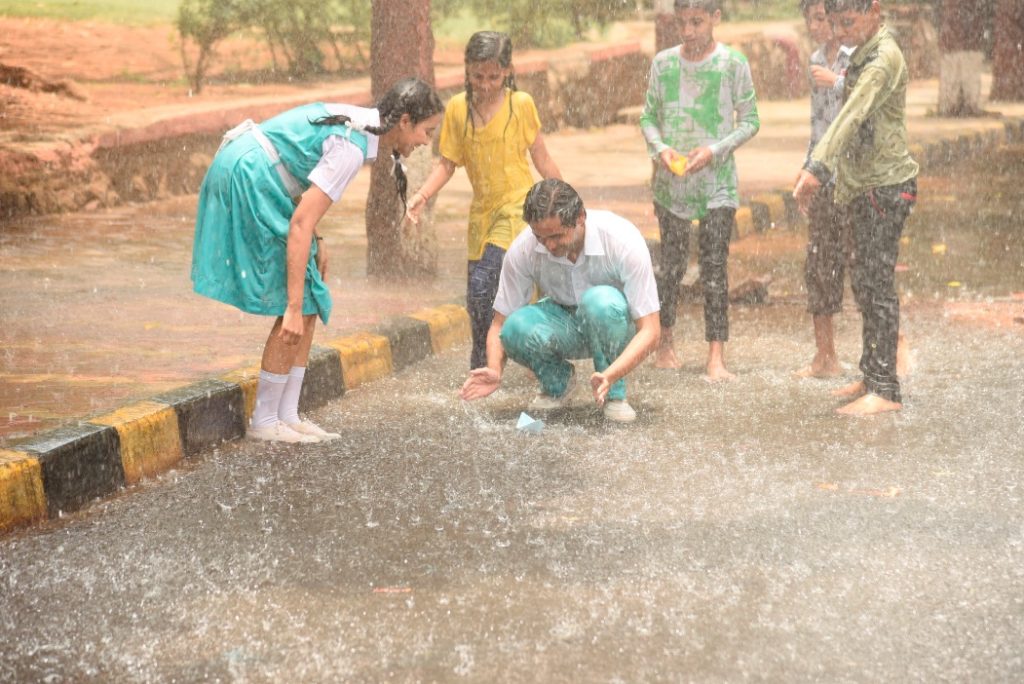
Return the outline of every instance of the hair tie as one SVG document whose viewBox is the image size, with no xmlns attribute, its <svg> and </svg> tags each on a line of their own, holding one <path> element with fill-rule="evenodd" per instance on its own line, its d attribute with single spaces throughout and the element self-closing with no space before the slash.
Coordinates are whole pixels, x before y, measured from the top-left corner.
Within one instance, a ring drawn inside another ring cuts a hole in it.
<svg viewBox="0 0 1024 684">
<path fill-rule="evenodd" d="M 358 123 L 350 119 L 344 123 L 345 126 L 362 133 L 366 133 L 366 124 Z"/>
<path fill-rule="evenodd" d="M 393 164 L 391 173 L 395 177 L 400 169 L 403 174 L 407 174 L 407 168 L 401 160 L 400 156 L 396 150 L 392 155 Z"/>
</svg>

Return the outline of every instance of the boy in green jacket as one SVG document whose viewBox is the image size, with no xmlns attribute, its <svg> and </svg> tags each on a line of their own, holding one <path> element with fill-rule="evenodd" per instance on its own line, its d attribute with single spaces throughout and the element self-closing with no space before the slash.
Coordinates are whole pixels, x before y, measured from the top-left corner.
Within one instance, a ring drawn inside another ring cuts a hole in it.
<svg viewBox="0 0 1024 684">
<path fill-rule="evenodd" d="M 909 75 L 903 56 L 890 31 L 882 24 L 879 0 L 824 0 L 836 35 L 843 44 L 859 46 L 851 56 L 846 76 L 843 108 L 804 164 L 793 194 L 804 213 L 817 190 L 835 174 L 835 203 L 845 207 L 853 226 L 854 254 L 852 285 L 863 319 L 861 369 L 864 378 L 836 391 L 837 396 L 855 398 L 837 411 L 849 415 L 868 415 L 902 409 L 896 361 L 899 326 L 899 302 L 895 287 L 895 271 L 901 230 L 916 201 L 917 164 L 911 157 L 908 150 L 905 103 Z"/>
</svg>

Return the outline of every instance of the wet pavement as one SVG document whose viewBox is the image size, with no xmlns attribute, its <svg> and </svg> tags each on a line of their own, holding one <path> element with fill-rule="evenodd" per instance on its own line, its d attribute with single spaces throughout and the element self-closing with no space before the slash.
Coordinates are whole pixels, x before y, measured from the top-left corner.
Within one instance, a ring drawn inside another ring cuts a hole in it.
<svg viewBox="0 0 1024 684">
<path fill-rule="evenodd" d="M 551 417 L 541 435 L 517 434 L 513 425 L 535 385 L 514 368 L 499 396 L 467 407 L 454 397 L 465 367 L 465 350 L 453 351 L 360 390 L 317 412 L 315 418 L 344 437 L 330 445 L 285 447 L 236 442 L 81 514 L 0 541 L 0 681 L 545 681 L 1018 681 L 1024 674 L 1024 503 L 1021 484 L 1022 336 L 947 321 L 941 306 L 912 306 L 906 316 L 915 331 L 916 364 L 904 412 L 866 420 L 839 419 L 828 392 L 841 381 L 794 381 L 789 373 L 809 352 L 803 308 L 794 302 L 733 310 L 735 383 L 709 387 L 699 376 L 704 344 L 692 339 L 681 346 L 687 366 L 677 373 L 642 367 L 629 384 L 640 419 L 630 427 L 606 426 L 586 400 Z M 859 337 L 854 311 L 841 318 L 839 344 L 845 359 L 855 355 Z M 683 321 L 696 326 L 697 310 L 687 308 Z"/>
<path fill-rule="evenodd" d="M 195 196 L 108 210 L 27 220 L 5 227 L 0 240 L 0 448 L 38 430 L 74 422 L 182 385 L 257 365 L 270 322 L 192 294 L 189 279 Z M 366 278 L 363 206 L 369 175 L 364 169 L 340 203 L 327 214 L 322 229 L 331 251 L 330 285 L 336 304 L 331 327 L 318 330 L 317 342 L 370 328 L 385 318 L 456 300 L 464 294 L 464 223 L 471 190 L 460 172 L 441 194 L 436 208 L 439 249 L 439 278 L 425 282 L 389 283 Z M 624 124 L 595 129 L 562 131 L 548 136 L 548 146 L 566 178 L 575 185 L 590 206 L 611 209 L 631 219 L 651 238 L 657 235 L 647 184 L 651 170 L 637 126 Z M 760 103 L 762 130 L 737 155 L 743 196 L 790 187 L 806 147 L 808 104 L 802 100 Z M 1002 130 L 1000 119 L 946 120 L 928 116 L 938 91 L 936 81 L 918 81 L 909 91 L 910 128 L 913 140 L 924 141 L 960 130 Z M 734 282 L 779 269 L 769 258 L 747 272 L 739 259 L 732 265 Z M 999 111 L 1024 116 L 1024 104 L 997 103 Z M 762 248 L 740 239 L 732 249 L 753 252 Z M 774 294 L 796 293 L 801 286 L 775 286 Z"/>
<path fill-rule="evenodd" d="M 743 273 L 773 267 L 769 304 L 732 307 L 728 357 L 737 381 L 711 386 L 701 380 L 704 345 L 698 308 L 684 305 L 677 333 L 684 369 L 662 372 L 645 363 L 628 381 L 639 421 L 629 426 L 606 426 L 583 394 L 535 436 L 516 432 L 515 421 L 535 391 L 535 383 L 515 365 L 497 396 L 471 405 L 456 400 L 469 350 L 457 349 L 352 392 L 317 411 L 314 418 L 343 437 L 332 444 L 293 447 L 234 442 L 79 513 L 0 539 L 0 680 L 25 681 L 534 681 L 1017 681 L 1024 677 L 1024 392 L 1024 243 L 1017 239 L 1024 146 L 1018 145 L 921 181 L 922 204 L 906 225 L 898 278 L 913 361 L 902 412 L 863 419 L 837 417 L 829 391 L 855 377 L 861 325 L 851 298 L 835 323 L 846 377 L 826 381 L 793 379 L 813 349 L 800 286 L 801 235 L 781 229 L 733 244 L 731 264 Z"/>
</svg>

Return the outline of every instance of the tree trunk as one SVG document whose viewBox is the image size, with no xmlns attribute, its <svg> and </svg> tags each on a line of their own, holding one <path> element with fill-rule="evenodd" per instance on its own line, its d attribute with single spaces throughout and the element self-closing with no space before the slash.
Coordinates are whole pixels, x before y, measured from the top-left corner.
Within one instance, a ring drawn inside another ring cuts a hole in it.
<svg viewBox="0 0 1024 684">
<path fill-rule="evenodd" d="M 995 41 L 993 57 L 993 83 L 991 99 L 997 100 L 1020 101 L 1024 100 L 1024 31 L 1024 5 L 1018 0 L 999 0 L 996 10 L 995 33 Z"/>
<path fill-rule="evenodd" d="M 418 229 L 402 235 L 402 219 L 404 208 L 396 190 L 392 170 L 392 150 L 382 145 L 371 171 L 371 185 L 366 207 L 366 225 L 368 246 L 367 271 L 369 275 L 385 277 L 434 276 L 437 271 L 437 244 L 435 231 L 425 215 Z M 434 84 L 433 57 L 434 42 L 430 20 L 430 0 L 372 0 L 371 66 L 372 96 L 377 102 L 397 80 L 414 75 Z M 422 183 L 431 163 L 431 151 L 422 148 L 408 159 L 410 194 Z"/>
<path fill-rule="evenodd" d="M 981 111 L 981 74 L 985 21 L 978 3 L 965 3 L 960 0 L 945 0 L 943 7 L 939 44 L 941 50 L 938 113 L 942 116 L 960 117 L 978 115 Z"/>
<path fill-rule="evenodd" d="M 659 52 L 680 43 L 679 32 L 675 20 L 673 0 L 655 0 L 654 4 L 655 18 L 655 49 Z"/>
</svg>

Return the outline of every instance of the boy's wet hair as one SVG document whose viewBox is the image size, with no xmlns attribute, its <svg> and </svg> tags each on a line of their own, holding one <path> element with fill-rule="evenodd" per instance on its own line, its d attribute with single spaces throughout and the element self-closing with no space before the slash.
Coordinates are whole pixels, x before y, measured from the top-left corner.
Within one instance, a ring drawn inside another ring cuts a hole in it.
<svg viewBox="0 0 1024 684">
<path fill-rule="evenodd" d="M 721 10 L 722 6 L 721 0 L 675 0 L 674 5 L 674 10 L 677 11 L 688 9 L 702 9 L 711 14 Z"/>
<path fill-rule="evenodd" d="M 472 85 L 469 78 L 468 68 L 470 64 L 493 62 L 503 69 L 509 69 L 509 73 L 503 85 L 513 91 L 517 90 L 514 72 L 512 65 L 512 43 L 511 38 L 508 34 L 494 31 L 480 31 L 473 34 L 467 43 L 464 54 L 464 61 L 466 69 L 464 85 L 466 94 L 467 108 L 471 108 L 473 101 Z M 471 112 L 467 112 L 467 119 L 464 136 L 470 124 L 475 128 Z M 510 117 L 506 124 L 506 129 L 513 115 L 511 98 L 509 104 Z"/>
<path fill-rule="evenodd" d="M 866 13 L 872 8 L 873 0 L 825 0 L 825 9 L 827 13 L 836 13 L 840 12 L 853 11 L 861 13 Z"/>
<path fill-rule="evenodd" d="M 525 199 L 523 209 L 523 219 L 529 224 L 555 216 L 559 218 L 562 227 L 573 227 L 584 209 L 582 200 L 574 188 L 563 180 L 551 178 L 540 181 L 531 188 Z"/>
<path fill-rule="evenodd" d="M 799 7 L 801 13 L 806 15 L 809 10 L 814 7 L 825 2 L 825 0 L 800 0 Z"/>
</svg>

